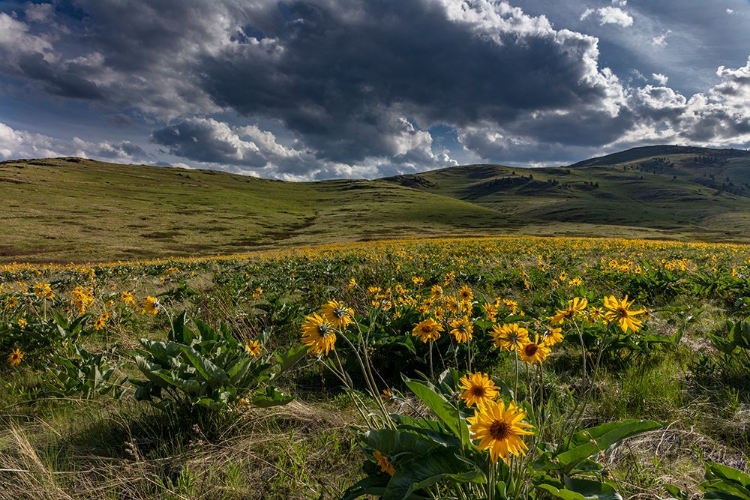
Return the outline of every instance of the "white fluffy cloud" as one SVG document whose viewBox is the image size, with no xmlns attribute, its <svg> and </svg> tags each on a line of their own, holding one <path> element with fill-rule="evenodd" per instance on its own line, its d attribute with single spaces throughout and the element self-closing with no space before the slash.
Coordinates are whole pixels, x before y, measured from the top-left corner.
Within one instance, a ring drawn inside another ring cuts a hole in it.
<svg viewBox="0 0 750 500">
<path fill-rule="evenodd" d="M 5 124 L 0 122 L 0 155 L 3 159 L 36 158 L 71 156 L 109 160 L 121 162 L 133 162 L 147 158 L 147 154 L 138 146 L 128 141 L 123 141 L 118 144 L 113 144 L 105 141 L 94 143 L 75 137 L 70 142 L 44 135 L 21 130 L 16 130 Z"/>
<path fill-rule="evenodd" d="M 628 27 L 632 26 L 634 21 L 633 17 L 623 10 L 617 7 L 608 6 L 603 8 L 595 9 L 587 8 L 582 14 L 579 19 L 583 21 L 595 14 L 598 15 L 600 25 L 611 24 L 615 24 L 624 27 Z M 625 5 L 625 3 L 618 3 L 618 5 Z"/>
</svg>

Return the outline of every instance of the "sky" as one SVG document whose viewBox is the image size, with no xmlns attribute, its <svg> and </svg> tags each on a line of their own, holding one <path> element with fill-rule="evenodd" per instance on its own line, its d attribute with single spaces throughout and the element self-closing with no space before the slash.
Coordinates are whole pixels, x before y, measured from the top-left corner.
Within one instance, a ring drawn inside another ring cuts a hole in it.
<svg viewBox="0 0 750 500">
<path fill-rule="evenodd" d="M 495 163 L 517 166 L 564 165 L 637 146 L 669 144 L 750 149 L 750 0 L 283 0 L 68 0 L 38 1 L 0 0 L 0 160 L 74 156 L 117 162 L 214 169 L 260 177 L 302 181 L 337 178 L 373 178 L 473 163 Z"/>
</svg>

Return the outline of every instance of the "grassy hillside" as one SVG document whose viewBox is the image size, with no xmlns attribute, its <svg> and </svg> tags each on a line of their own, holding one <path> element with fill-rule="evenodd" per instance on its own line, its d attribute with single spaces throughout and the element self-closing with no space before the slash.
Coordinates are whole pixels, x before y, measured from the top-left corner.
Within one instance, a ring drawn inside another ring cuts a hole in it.
<svg viewBox="0 0 750 500">
<path fill-rule="evenodd" d="M 474 165 L 450 168 L 412 175 L 390 177 L 389 181 L 423 191 L 463 199 L 506 215 L 508 223 L 517 222 L 526 226 L 549 224 L 557 226 L 561 230 L 585 223 L 610 227 L 641 227 L 647 233 L 651 230 L 666 231 L 673 237 L 694 237 L 699 239 L 745 241 L 750 220 L 750 153 L 743 151 L 662 146 L 635 149 L 583 162 L 564 168 L 523 169 L 492 165 Z"/>
<path fill-rule="evenodd" d="M 389 183 L 366 181 L 336 181 L 313 183 L 288 183 L 214 172 L 143 166 L 128 166 L 76 159 L 54 159 L 10 162 L 0 165 L 0 197 L 4 202 L 4 222 L 0 227 L 0 260 L 88 260 L 145 258 L 149 257 L 246 252 L 279 244 L 300 244 L 414 234 L 444 234 L 456 231 L 471 232 L 478 229 L 502 225 L 502 216 L 491 210 L 463 201 L 416 191 Z"/>
<path fill-rule="evenodd" d="M 126 259 L 170 256 L 239 253 L 281 245 L 293 245 L 400 237 L 515 233 L 537 235 L 596 235 L 746 241 L 750 226 L 750 152 L 669 147 L 642 148 L 583 162 L 567 168 L 524 169 L 490 165 L 471 165 L 371 181 L 338 180 L 309 183 L 291 183 L 233 175 L 215 171 L 112 164 L 74 158 L 11 161 L 0 164 L 0 197 L 3 201 L 4 222 L 0 227 L 0 261 L 70 261 Z"/>
</svg>

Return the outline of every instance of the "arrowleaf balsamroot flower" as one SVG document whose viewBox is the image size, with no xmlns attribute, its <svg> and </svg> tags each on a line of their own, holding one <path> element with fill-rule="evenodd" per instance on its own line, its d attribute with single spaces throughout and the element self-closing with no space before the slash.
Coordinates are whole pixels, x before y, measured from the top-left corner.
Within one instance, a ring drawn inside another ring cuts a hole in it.
<svg viewBox="0 0 750 500">
<path fill-rule="evenodd" d="M 458 295 L 460 301 L 465 302 L 471 302 L 473 299 L 473 293 L 471 289 L 468 285 L 465 285 L 459 290 Z"/>
<path fill-rule="evenodd" d="M 539 341 L 539 335 L 536 335 L 533 342 L 529 340 L 526 342 L 518 345 L 518 354 L 523 361 L 532 364 L 538 363 L 541 364 L 547 358 L 551 350 L 545 343 Z"/>
<path fill-rule="evenodd" d="M 305 317 L 306 321 L 302 326 L 302 344 L 309 346 L 309 352 L 315 355 L 327 355 L 334 347 L 336 339 L 336 335 L 334 327 L 327 319 L 316 313 Z"/>
<path fill-rule="evenodd" d="M 373 455 L 377 463 L 380 467 L 382 472 L 386 473 L 392 476 L 395 474 L 395 468 L 387 456 L 383 454 L 376 450 Z"/>
<path fill-rule="evenodd" d="M 516 322 L 511 324 L 495 325 L 491 332 L 495 345 L 499 348 L 507 350 L 512 352 L 521 344 L 529 341 L 528 330 L 519 326 Z"/>
<path fill-rule="evenodd" d="M 20 364 L 22 359 L 24 355 L 19 348 L 15 348 L 8 356 L 7 361 L 10 366 L 16 366 Z"/>
<path fill-rule="evenodd" d="M 261 343 L 257 340 L 253 340 L 244 345 L 245 350 L 249 355 L 254 357 L 259 355 L 261 351 Z"/>
<path fill-rule="evenodd" d="M 144 301 L 142 310 L 140 314 L 149 314 L 156 315 L 159 310 L 160 304 L 157 298 L 152 296 L 148 296 Z"/>
<path fill-rule="evenodd" d="M 636 333 L 642 326 L 642 321 L 634 317 L 645 313 L 646 309 L 634 310 L 629 309 L 635 300 L 628 301 L 628 295 L 619 302 L 614 296 L 604 297 L 604 306 L 607 310 L 604 315 L 605 319 L 610 323 L 617 322 L 624 333 L 629 329 Z"/>
<path fill-rule="evenodd" d="M 474 416 L 467 418 L 472 439 L 479 440 L 477 448 L 481 450 L 488 449 L 494 464 L 500 457 L 507 463 L 511 455 L 517 456 L 526 454 L 527 447 L 520 436 L 533 434 L 529 429 L 533 426 L 521 421 L 526 417 L 526 413 L 512 402 L 506 406 L 504 401 L 489 401 L 485 406 L 477 407 Z"/>
<path fill-rule="evenodd" d="M 342 303 L 335 300 L 331 300 L 321 308 L 321 313 L 324 318 L 335 327 L 341 329 L 345 329 L 353 320 L 354 311 L 350 308 L 347 307 Z"/>
<path fill-rule="evenodd" d="M 567 309 L 563 310 L 557 310 L 556 314 L 550 318 L 550 323 L 563 323 L 564 320 L 573 318 L 577 314 L 582 314 L 585 310 L 588 304 L 587 299 L 578 297 L 576 297 L 568 301 Z"/>
<path fill-rule="evenodd" d="M 458 343 L 465 343 L 472 339 L 473 325 L 467 316 L 455 319 L 449 323 L 451 328 L 450 334 L 453 335 Z"/>
<path fill-rule="evenodd" d="M 421 322 L 415 326 L 412 332 L 412 336 L 417 336 L 422 342 L 426 343 L 431 340 L 434 341 L 438 340 L 443 329 L 442 324 L 437 323 L 434 319 L 430 318 Z"/>
<path fill-rule="evenodd" d="M 478 372 L 476 373 L 469 373 L 463 376 L 459 381 L 458 387 L 464 391 L 459 397 L 470 407 L 475 405 L 479 406 L 483 406 L 487 403 L 494 400 L 498 394 L 497 388 L 492 380 L 484 373 Z"/>
</svg>

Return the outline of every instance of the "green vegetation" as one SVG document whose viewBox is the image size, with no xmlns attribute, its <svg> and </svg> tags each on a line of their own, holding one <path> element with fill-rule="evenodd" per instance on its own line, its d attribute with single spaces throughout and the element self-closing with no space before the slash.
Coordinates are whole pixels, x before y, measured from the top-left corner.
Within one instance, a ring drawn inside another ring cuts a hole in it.
<svg viewBox="0 0 750 500">
<path fill-rule="evenodd" d="M 449 236 L 508 234 L 630 237 L 714 241 L 746 241 L 750 225 L 750 152 L 657 146 L 632 150 L 562 168 L 529 169 L 491 165 L 472 165 L 371 181 L 345 180 L 299 183 L 266 180 L 211 171 L 110 164 L 74 158 L 12 161 L 0 163 L 0 198 L 4 200 L 4 222 L 0 227 L 0 261 L 50 262 L 127 260 L 179 256 L 234 254 L 287 246 L 418 236 Z"/>
<path fill-rule="evenodd" d="M 410 240 L 299 248 L 266 256 L 99 265 L 0 265 L 0 498 L 227 498 L 354 498 L 365 494 L 402 499 L 410 493 L 436 498 L 616 499 L 621 498 L 747 498 L 750 412 L 750 364 L 750 246 L 618 239 L 512 238 Z M 503 434 L 488 415 L 490 407 L 519 418 Z M 483 430 L 496 436 L 484 445 L 475 435 Z"/>
</svg>

